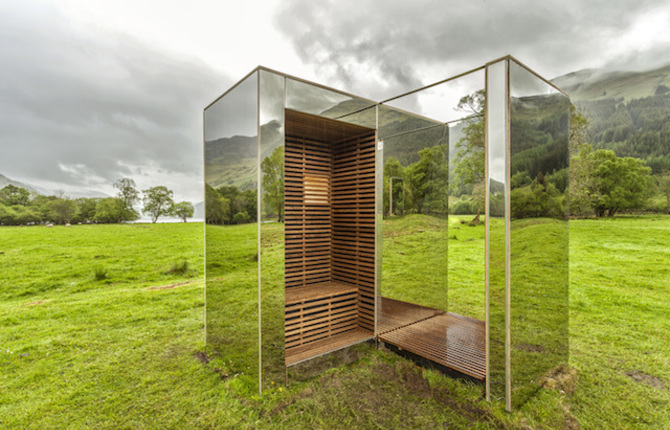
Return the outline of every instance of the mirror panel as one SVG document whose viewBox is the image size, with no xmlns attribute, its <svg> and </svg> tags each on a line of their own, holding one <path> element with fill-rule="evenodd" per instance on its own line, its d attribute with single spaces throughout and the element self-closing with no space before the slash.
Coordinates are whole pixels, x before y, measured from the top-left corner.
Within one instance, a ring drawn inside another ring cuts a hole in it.
<svg viewBox="0 0 670 430">
<path fill-rule="evenodd" d="M 265 70 L 260 70 L 259 82 L 260 154 L 260 212 L 261 216 L 260 229 L 260 285 L 261 355 L 262 389 L 285 383 L 284 342 L 284 273 L 285 265 L 284 226 L 284 177 L 285 77 Z"/>
<path fill-rule="evenodd" d="M 487 309 L 487 354 L 488 360 L 486 390 L 487 399 L 503 400 L 507 398 L 507 384 L 508 362 L 506 354 L 507 330 L 506 248 L 508 238 L 506 234 L 507 196 L 507 86 L 507 59 L 487 66 L 486 133 L 487 148 L 486 163 L 486 205 L 487 209 L 486 224 L 486 287 Z"/>
<path fill-rule="evenodd" d="M 240 379 L 243 387 L 252 393 L 258 392 L 259 372 L 258 230 L 257 216 L 258 184 L 258 111 L 257 107 L 258 75 L 255 71 L 204 111 L 205 166 L 205 205 L 206 289 L 205 296 L 206 344 L 221 356 L 226 367 L 225 372 Z"/>
<path fill-rule="evenodd" d="M 513 407 L 518 407 L 540 388 L 542 376 L 568 362 L 568 164 L 568 150 L 570 103 L 565 95 L 521 65 L 510 59 L 510 192 L 511 207 L 510 276 L 511 391 Z"/>
</svg>

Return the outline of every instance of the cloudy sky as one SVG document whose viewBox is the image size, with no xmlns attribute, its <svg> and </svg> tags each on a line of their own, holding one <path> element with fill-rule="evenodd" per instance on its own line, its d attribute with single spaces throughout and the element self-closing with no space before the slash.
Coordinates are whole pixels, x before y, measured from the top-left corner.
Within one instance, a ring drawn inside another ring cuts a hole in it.
<svg viewBox="0 0 670 430">
<path fill-rule="evenodd" d="M 373 99 L 380 100 L 475 67 L 509 53 L 550 79 L 583 68 L 645 69 L 670 62 L 670 0 L 544 0 L 472 0 L 464 3 L 451 0 L 359 0 L 203 1 L 173 2 L 146 0 L 9 0 L 0 2 L 0 174 L 51 190 L 91 189 L 113 194 L 112 182 L 123 177 L 132 177 L 141 189 L 163 184 L 173 189 L 178 200 L 202 201 L 202 109 L 232 84 L 259 64 Z"/>
</svg>

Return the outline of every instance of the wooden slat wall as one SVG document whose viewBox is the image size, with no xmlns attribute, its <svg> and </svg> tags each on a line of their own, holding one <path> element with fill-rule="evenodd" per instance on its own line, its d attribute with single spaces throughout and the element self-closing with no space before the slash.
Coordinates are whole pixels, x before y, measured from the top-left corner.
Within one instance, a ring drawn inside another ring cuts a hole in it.
<svg viewBox="0 0 670 430">
<path fill-rule="evenodd" d="M 375 246 L 375 134 L 373 129 L 366 133 L 335 143 L 334 148 L 332 191 L 332 280 L 357 285 L 359 294 L 358 321 L 360 327 L 374 331 Z"/>
<path fill-rule="evenodd" d="M 288 288 L 331 281 L 332 214 L 329 203 L 331 195 L 322 201 L 313 201 L 306 204 L 304 184 L 305 176 L 328 178 L 332 176 L 333 157 L 330 144 L 288 134 L 288 128 L 285 143 L 285 287 Z"/>
</svg>

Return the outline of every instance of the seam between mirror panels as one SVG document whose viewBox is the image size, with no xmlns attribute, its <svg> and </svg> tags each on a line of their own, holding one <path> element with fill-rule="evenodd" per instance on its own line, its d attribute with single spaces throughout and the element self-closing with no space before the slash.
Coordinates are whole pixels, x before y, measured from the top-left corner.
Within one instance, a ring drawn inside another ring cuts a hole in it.
<svg viewBox="0 0 670 430">
<path fill-rule="evenodd" d="M 489 162 L 489 126 L 488 122 L 489 114 L 489 64 L 485 69 L 485 165 L 485 370 L 486 374 L 485 389 L 485 395 L 486 401 L 490 401 L 490 312 L 489 263 L 489 252 L 490 240 L 489 236 L 490 224 L 490 209 Z"/>
<path fill-rule="evenodd" d="M 510 58 L 505 61 L 505 95 L 504 99 L 505 107 L 505 120 L 504 124 L 505 130 L 505 334 L 505 363 L 506 385 L 506 410 L 511 412 L 511 317 L 511 182 L 511 167 L 510 114 Z"/>
<path fill-rule="evenodd" d="M 206 183 L 205 179 L 207 174 L 203 174 L 203 206 L 204 210 L 203 231 L 203 273 L 204 277 L 203 290 L 203 326 L 204 328 L 203 333 L 204 343 L 207 347 L 207 240 L 206 227 L 207 223 L 206 216 L 207 213 L 206 208 Z M 203 173 L 206 173 L 206 146 L 205 123 L 206 114 L 204 109 L 202 116 L 203 132 Z"/>
<path fill-rule="evenodd" d="M 257 289 L 258 311 L 257 310 L 258 326 L 258 373 L 259 395 L 262 395 L 262 335 L 261 300 L 261 287 L 262 283 L 261 272 L 262 261 L 261 250 L 261 213 L 262 209 L 261 202 L 261 197 L 262 193 L 261 186 L 261 172 L 260 165 L 261 143 L 260 110 L 261 84 L 260 86 L 261 74 L 259 67 L 256 79 L 257 83 L 256 90 L 257 90 L 256 99 L 257 149 L 256 157 L 257 177 L 256 192 L 257 190 L 257 254 L 258 258 L 257 271 L 258 280 Z"/>
</svg>

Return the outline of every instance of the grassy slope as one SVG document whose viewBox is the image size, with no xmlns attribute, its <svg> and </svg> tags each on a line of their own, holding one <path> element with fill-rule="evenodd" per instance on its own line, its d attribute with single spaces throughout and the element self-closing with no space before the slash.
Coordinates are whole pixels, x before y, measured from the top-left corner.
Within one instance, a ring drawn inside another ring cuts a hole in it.
<svg viewBox="0 0 670 430">
<path fill-rule="evenodd" d="M 571 321 L 572 363 L 581 374 L 573 397 L 555 390 L 543 390 L 519 411 L 509 415 L 481 401 L 481 388 L 420 369 L 394 355 L 363 346 L 360 361 L 325 373 L 315 379 L 268 391 L 263 397 L 242 396 L 238 378 L 228 376 L 219 358 L 203 365 L 196 357 L 202 357 L 202 225 L 111 226 L 35 228 L 4 228 L 0 230 L 0 268 L 2 272 L 0 298 L 0 428 L 210 428 L 214 427 L 323 428 L 351 427 L 428 428 L 477 428 L 508 427 L 560 428 L 571 424 L 570 405 L 584 428 L 661 428 L 670 420 L 667 305 L 670 252 L 670 217 L 647 217 L 638 219 L 586 220 L 571 223 Z M 181 257 L 195 269 L 182 274 L 165 274 Z M 95 281 L 95 269 L 101 265 L 110 278 Z M 166 289 L 147 289 L 156 285 L 170 285 L 191 282 Z M 455 234 L 480 235 L 464 227 Z"/>
</svg>

